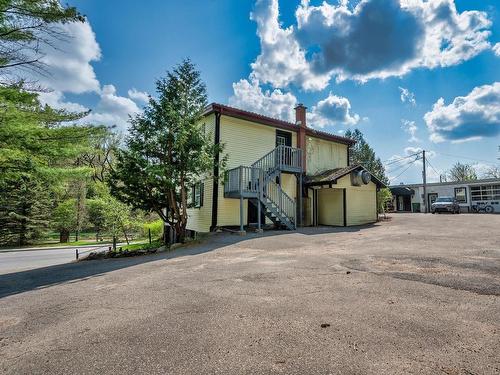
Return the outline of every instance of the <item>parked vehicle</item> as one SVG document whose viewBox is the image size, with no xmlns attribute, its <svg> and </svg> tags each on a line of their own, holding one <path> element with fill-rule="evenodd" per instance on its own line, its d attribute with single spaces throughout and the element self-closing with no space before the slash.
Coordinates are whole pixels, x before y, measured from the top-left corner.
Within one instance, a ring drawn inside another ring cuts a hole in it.
<svg viewBox="0 0 500 375">
<path fill-rule="evenodd" d="M 483 212 L 488 213 L 493 213 L 494 211 L 494 207 L 490 205 L 485 202 L 477 202 L 476 204 L 471 207 L 472 211 L 472 212 L 477 213 Z"/>
<path fill-rule="evenodd" d="M 449 212 L 454 214 L 456 213 L 460 213 L 460 207 L 458 201 L 453 197 L 438 197 L 434 203 L 432 203 L 431 208 L 431 212 L 432 214 L 444 212 Z"/>
</svg>

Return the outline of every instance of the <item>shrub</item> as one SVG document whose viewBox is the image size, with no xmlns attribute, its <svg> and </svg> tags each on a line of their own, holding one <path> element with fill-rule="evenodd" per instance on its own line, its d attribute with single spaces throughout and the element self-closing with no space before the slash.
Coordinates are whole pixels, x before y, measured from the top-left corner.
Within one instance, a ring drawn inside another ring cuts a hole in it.
<svg viewBox="0 0 500 375">
<path fill-rule="evenodd" d="M 149 223 L 145 223 L 143 226 L 143 235 L 146 239 L 148 236 L 149 228 L 151 231 L 151 235 L 152 239 L 157 239 L 162 237 L 163 229 L 163 221 L 160 219 L 154 221 Z"/>
</svg>

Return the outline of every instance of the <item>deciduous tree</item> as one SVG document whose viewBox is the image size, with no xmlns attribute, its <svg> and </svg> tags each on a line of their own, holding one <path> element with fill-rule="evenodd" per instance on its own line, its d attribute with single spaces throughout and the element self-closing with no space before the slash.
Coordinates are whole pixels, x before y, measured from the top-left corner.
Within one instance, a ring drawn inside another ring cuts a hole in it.
<svg viewBox="0 0 500 375">
<path fill-rule="evenodd" d="M 454 164 L 447 174 L 447 181 L 470 181 L 477 180 L 477 174 L 476 170 L 472 164 L 456 162 L 458 163 Z"/>
</svg>

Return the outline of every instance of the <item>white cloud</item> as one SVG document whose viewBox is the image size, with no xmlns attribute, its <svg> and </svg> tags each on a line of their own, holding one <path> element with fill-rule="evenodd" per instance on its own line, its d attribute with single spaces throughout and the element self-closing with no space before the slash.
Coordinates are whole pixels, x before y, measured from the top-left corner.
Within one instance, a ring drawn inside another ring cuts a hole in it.
<svg viewBox="0 0 500 375">
<path fill-rule="evenodd" d="M 97 124 L 98 125 L 103 124 L 109 126 L 116 125 L 119 130 L 124 131 L 127 129 L 129 116 L 133 116 L 141 111 L 135 102 L 129 98 L 116 95 L 116 88 L 112 85 L 105 85 L 102 89 L 100 100 L 95 109 L 90 115 L 83 119 L 84 122 Z"/>
<path fill-rule="evenodd" d="M 264 83 L 270 83 L 275 87 L 284 87 L 293 82 L 297 83 L 302 87 L 308 90 L 320 90 L 326 87 L 331 77 L 331 74 L 319 74 L 312 72 L 309 64 L 306 59 L 305 53 L 301 48 L 295 37 L 293 27 L 286 28 L 282 28 L 279 22 L 279 9 L 277 0 L 257 0 L 254 11 L 251 14 L 251 19 L 257 23 L 257 34 L 260 40 L 261 52 L 254 63 L 251 64 L 253 71 L 251 77 L 256 79 Z"/>
<path fill-rule="evenodd" d="M 447 140 L 454 142 L 461 142 L 480 139 L 486 137 L 498 137 L 500 134 L 500 82 L 496 82 L 491 85 L 486 85 L 474 88 L 467 96 L 461 97 L 456 97 L 451 104 L 445 105 L 444 99 L 440 98 L 434 105 L 432 111 L 428 112 L 424 115 L 424 119 L 431 134 L 430 139 L 434 142 L 442 142 Z"/>
<path fill-rule="evenodd" d="M 492 49 L 496 56 L 500 57 L 500 43 L 496 43 L 492 48 Z"/>
<path fill-rule="evenodd" d="M 78 123 L 111 126 L 116 126 L 118 131 L 123 132 L 127 130 L 129 117 L 141 112 L 141 110 L 135 102 L 129 97 L 124 97 L 117 95 L 116 88 L 112 85 L 104 85 L 99 94 L 99 100 L 95 108 L 90 114 L 78 121 Z M 90 109 L 78 103 L 66 101 L 63 93 L 59 91 L 51 91 L 53 92 L 41 93 L 39 96 L 41 103 L 46 104 L 56 109 L 62 109 L 73 112 L 85 112 Z"/>
<path fill-rule="evenodd" d="M 418 128 L 415 123 L 416 122 L 403 119 L 401 120 L 402 124 L 402 129 L 407 133 L 411 136 L 410 137 L 407 142 L 414 143 L 418 142 L 421 140 L 417 138 L 416 134 L 418 130 Z"/>
<path fill-rule="evenodd" d="M 294 112 L 294 108 L 297 104 L 297 99 L 292 93 L 284 93 L 278 89 L 262 91 L 258 79 L 254 78 L 250 81 L 243 79 L 236 83 L 233 83 L 233 88 L 234 94 L 229 100 L 229 104 L 235 107 L 280 119 L 294 122 L 295 118 Z"/>
<path fill-rule="evenodd" d="M 134 88 L 133 88 L 129 90 L 128 91 L 128 97 L 137 102 L 142 103 L 144 104 L 149 102 L 149 97 L 148 93 L 139 91 Z"/>
<path fill-rule="evenodd" d="M 65 93 L 79 94 L 88 92 L 92 92 L 99 96 L 97 104 L 90 114 L 77 122 L 111 126 L 117 126 L 118 130 L 125 131 L 127 127 L 129 115 L 133 115 L 140 112 L 138 104 L 145 104 L 148 100 L 147 93 L 139 91 L 134 88 L 128 90 L 127 97 L 118 95 L 113 85 L 106 85 L 102 86 L 96 76 L 92 63 L 101 60 L 101 51 L 91 26 L 88 22 L 86 23 L 67 23 L 59 26 L 61 34 L 65 36 L 50 40 L 48 44 L 41 46 L 42 61 L 44 65 L 45 74 L 35 76 L 33 72 L 23 73 L 28 75 L 27 79 L 36 79 L 40 85 L 49 89 L 51 91 L 39 93 L 39 97 L 42 104 L 46 104 L 57 109 L 63 109 L 74 112 L 84 112 L 90 109 L 78 103 L 66 101 Z"/>
<path fill-rule="evenodd" d="M 42 105 L 48 105 L 55 109 L 66 110 L 72 112 L 85 112 L 89 109 L 78 103 L 70 102 L 66 101 L 65 97 L 63 93 L 59 91 L 52 91 L 50 92 L 43 92 L 39 93 L 39 99 Z"/>
<path fill-rule="evenodd" d="M 292 82 L 307 90 L 320 90 L 326 87 L 330 78 L 336 76 L 338 80 L 351 79 L 364 81 L 375 78 L 384 78 L 403 75 L 416 68 L 432 68 L 452 66 L 470 59 L 491 46 L 488 41 L 491 23 L 485 12 L 473 11 L 458 12 L 453 0 L 362 0 L 354 7 L 347 1 L 341 1 L 335 5 L 324 2 L 317 6 L 311 6 L 308 0 L 302 0 L 296 12 L 297 25 L 284 28 L 279 21 L 278 0 L 258 0 L 251 18 L 257 22 L 257 31 L 261 44 L 261 53 L 252 66 L 254 75 L 263 83 L 269 83 L 276 87 L 285 87 Z"/>
<path fill-rule="evenodd" d="M 324 127 L 328 125 L 356 125 L 360 120 L 360 115 L 351 112 L 351 104 L 347 98 L 334 95 L 335 94 L 330 93 L 327 98 L 320 101 L 313 107 L 309 117 L 309 124 L 314 127 Z"/>
<path fill-rule="evenodd" d="M 401 87 L 399 87 L 400 93 L 400 98 L 402 103 L 407 103 L 411 105 L 412 106 L 416 106 L 416 101 L 415 94 L 409 90 L 405 88 Z"/>
<path fill-rule="evenodd" d="M 42 61 L 45 65 L 46 74 L 34 77 L 42 85 L 54 90 L 74 93 L 93 92 L 99 92 L 100 86 L 91 63 L 100 60 L 101 56 L 101 50 L 96 40 L 95 35 L 89 23 L 83 23 L 77 22 L 60 25 L 61 31 L 66 37 L 50 41 L 50 45 L 42 45 Z"/>
<path fill-rule="evenodd" d="M 260 85 L 258 79 L 254 78 L 251 81 L 243 79 L 233 85 L 234 94 L 229 100 L 229 105 L 253 112 L 288 121 L 295 122 L 295 115 L 294 108 L 298 103 L 297 99 L 291 92 L 284 92 L 280 89 L 268 90 L 263 90 Z M 351 104 L 347 98 L 338 96 L 330 93 L 327 98 L 323 99 L 313 106 L 311 110 L 308 114 L 308 125 L 312 127 L 324 127 L 328 125 L 356 125 L 360 120 L 360 115 L 351 112 Z"/>
</svg>

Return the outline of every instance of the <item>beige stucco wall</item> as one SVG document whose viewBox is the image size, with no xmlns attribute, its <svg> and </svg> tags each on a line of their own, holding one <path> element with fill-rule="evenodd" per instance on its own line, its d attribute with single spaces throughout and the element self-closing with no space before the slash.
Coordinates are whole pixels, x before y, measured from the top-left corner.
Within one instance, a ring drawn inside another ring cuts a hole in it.
<svg viewBox="0 0 500 375">
<path fill-rule="evenodd" d="M 281 186 L 284 191 L 287 195 L 293 199 L 296 199 L 297 193 L 296 195 L 297 189 L 297 178 L 292 174 L 281 173 Z"/>
<path fill-rule="evenodd" d="M 226 116 L 221 116 L 220 140 L 225 146 L 224 151 L 228 156 L 227 170 L 243 165 L 248 167 L 275 148 L 276 142 L 276 128 Z M 239 199 L 224 198 L 222 183 L 219 187 L 218 210 L 218 226 L 224 226 L 239 225 L 240 221 L 239 206 L 240 206 Z M 282 179 L 287 193 L 294 194 L 295 190 L 291 185 L 291 181 L 295 177 L 288 175 Z M 247 218 L 248 202 L 244 199 L 243 212 L 244 224 L 247 225 Z M 292 136 L 292 146 L 296 147 L 297 136 L 295 132 L 291 132 Z M 266 218 L 266 224 L 271 222 Z"/>
<path fill-rule="evenodd" d="M 353 186 L 352 187 L 349 174 L 337 181 L 336 188 L 346 188 L 347 220 L 347 226 L 364 224 L 376 222 L 377 218 L 376 195 L 376 186 L 372 181 L 367 185 L 357 186 Z"/>
<path fill-rule="evenodd" d="M 228 155 L 227 170 L 241 165 L 249 166 L 263 156 L 275 148 L 276 136 L 276 128 L 226 116 L 221 116 L 220 140 L 224 147 L 224 153 Z M 373 183 L 360 187 L 351 187 L 349 175 L 338 181 L 334 189 L 320 189 L 318 197 L 318 207 L 327 207 L 319 210 L 319 223 L 327 225 L 343 225 L 342 187 L 347 188 L 347 225 L 356 225 L 376 221 L 376 188 Z M 313 174 L 328 169 L 338 168 L 347 166 L 347 146 L 342 144 L 311 137 L 307 137 L 307 174 Z M 188 209 L 188 229 L 204 232 L 209 231 L 211 223 L 213 182 L 211 178 L 204 178 L 204 207 Z M 219 188 L 217 225 L 222 226 L 240 225 L 240 204 L 239 199 L 224 198 L 223 184 L 219 183 Z M 282 187 L 290 197 L 296 198 L 297 188 L 295 175 L 283 173 L 281 179 Z M 305 225 L 312 225 L 312 189 L 309 196 L 304 205 L 305 215 Z M 215 115 L 213 114 L 204 118 L 205 130 L 211 134 L 215 133 Z M 244 224 L 247 225 L 247 213 L 249 201 L 245 200 L 243 206 L 243 212 Z M 297 147 L 297 134 L 292 131 L 292 146 Z"/>
<path fill-rule="evenodd" d="M 203 181 L 204 185 L 203 206 L 199 208 L 191 208 L 187 210 L 188 218 L 187 229 L 194 230 L 200 232 L 209 232 L 211 224 L 213 189 L 213 178 L 201 177 L 199 181 Z M 204 127 L 206 133 L 211 139 L 215 140 L 215 115 L 211 114 L 203 119 L 201 123 Z"/>
<path fill-rule="evenodd" d="M 318 225 L 325 225 L 342 226 L 344 225 L 343 214 L 343 189 L 327 188 L 323 189 L 318 189 Z"/>
<path fill-rule="evenodd" d="M 322 171 L 337 168 L 341 168 L 347 166 L 347 145 L 312 137 L 308 136 L 306 139 L 307 148 L 306 171 L 308 175 L 312 175 Z"/>
<path fill-rule="evenodd" d="M 372 181 L 368 185 L 356 186 L 352 186 L 349 174 L 337 181 L 333 188 L 318 188 L 318 225 L 343 225 L 343 190 L 346 189 L 346 222 L 347 226 L 359 225 L 376 222 L 377 218 L 376 193 L 376 186 Z M 305 225 L 312 225 L 312 211 L 306 221 Z M 312 198 L 312 191 L 310 195 Z"/>
</svg>

